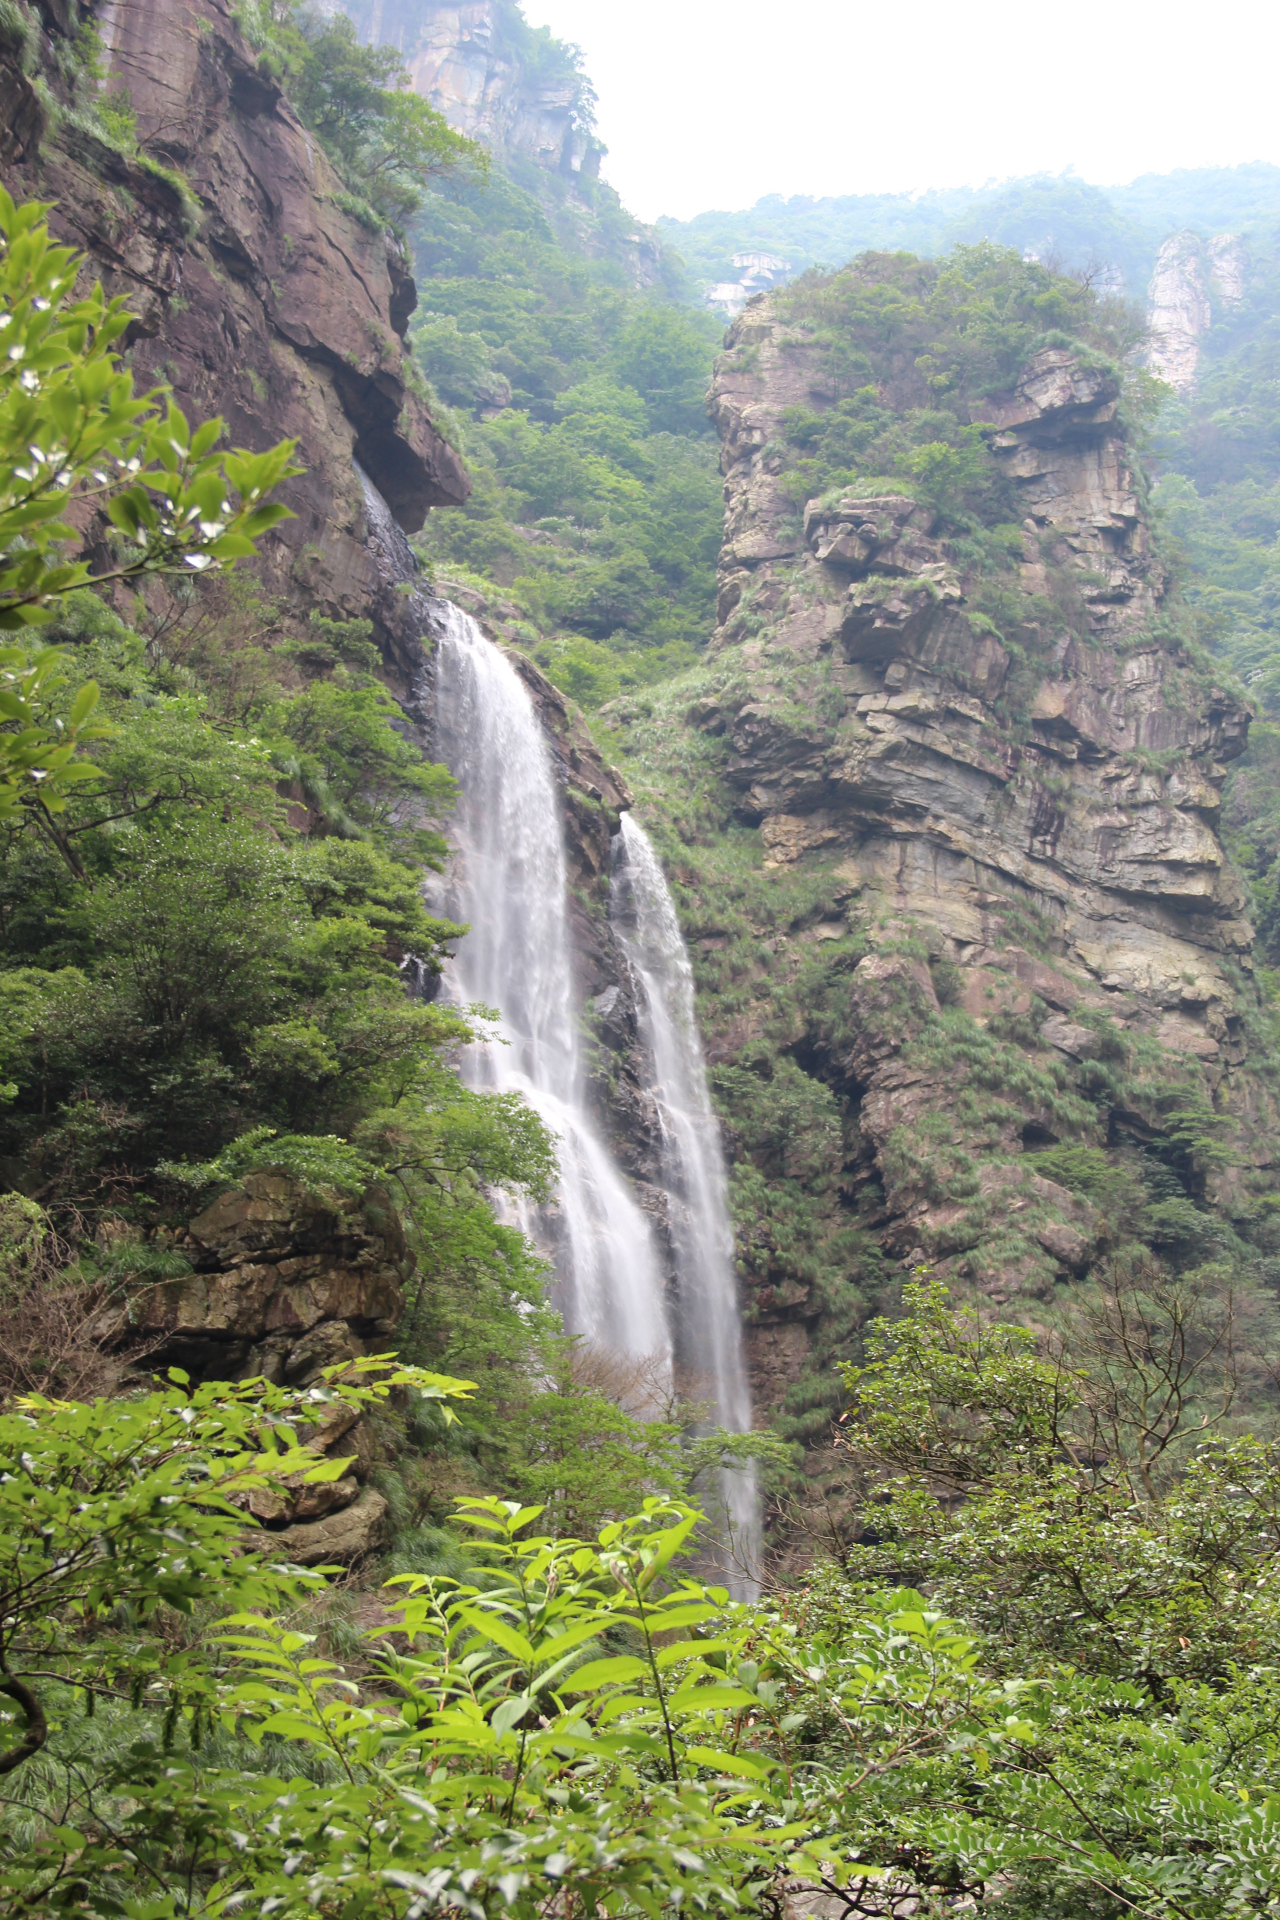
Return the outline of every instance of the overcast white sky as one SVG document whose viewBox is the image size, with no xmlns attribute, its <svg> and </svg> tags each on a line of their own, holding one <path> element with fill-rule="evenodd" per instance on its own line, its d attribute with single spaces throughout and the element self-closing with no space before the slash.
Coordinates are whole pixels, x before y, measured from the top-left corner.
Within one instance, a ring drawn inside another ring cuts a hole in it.
<svg viewBox="0 0 1280 1920">
<path fill-rule="evenodd" d="M 603 170 L 630 209 L 642 219 L 748 206 L 766 192 L 821 194 L 919 190 L 1070 167 L 1099 185 L 1119 183 L 1144 172 L 1261 159 L 1280 163 L 1280 11 L 1273 0 L 1221 0 L 1207 7 L 1125 0 L 1051 7 L 1033 0 L 789 0 L 524 0 L 527 19 L 581 45 L 599 96 L 598 129 L 611 150 Z"/>
</svg>

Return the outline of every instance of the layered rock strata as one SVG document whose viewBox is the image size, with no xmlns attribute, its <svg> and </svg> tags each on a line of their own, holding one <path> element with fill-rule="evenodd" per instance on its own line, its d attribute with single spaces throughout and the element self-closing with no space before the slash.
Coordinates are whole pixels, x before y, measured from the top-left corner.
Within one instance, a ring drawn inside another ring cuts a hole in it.
<svg viewBox="0 0 1280 1920">
<path fill-rule="evenodd" d="M 148 1366 L 178 1364 L 198 1378 L 232 1379 L 261 1376 L 277 1382 L 306 1385 L 325 1367 L 378 1349 L 394 1330 L 411 1264 L 399 1218 L 388 1196 L 373 1190 L 360 1201 L 312 1192 L 281 1172 L 248 1173 L 238 1186 L 224 1191 L 172 1241 L 192 1270 L 179 1278 L 128 1288 L 100 1314 L 96 1334 L 105 1344 L 126 1346 L 137 1340 L 145 1344 Z"/>
<path fill-rule="evenodd" d="M 318 1379 L 323 1369 L 390 1347 L 412 1261 L 390 1196 L 373 1189 L 359 1201 L 332 1193 L 317 1194 L 281 1172 L 248 1173 L 237 1187 L 222 1191 L 170 1244 L 192 1263 L 188 1275 L 156 1283 L 127 1285 L 98 1311 L 91 1333 L 98 1343 L 123 1355 L 140 1350 L 148 1372 L 178 1364 L 196 1379 L 265 1379 L 303 1387 Z M 368 1428 L 351 1409 L 337 1407 L 299 1437 L 323 1452 L 350 1462 L 338 1480 L 306 1486 L 298 1476 L 251 1493 L 246 1505 L 263 1524 L 281 1531 L 282 1549 L 301 1565 L 351 1560 L 378 1545 L 387 1502 L 367 1481 L 375 1452 Z"/>
<path fill-rule="evenodd" d="M 1054 631 L 1024 688 L 1027 671 L 968 600 L 970 586 L 924 503 L 887 494 L 810 502 L 800 524 L 780 488 L 782 410 L 812 397 L 805 343 L 764 308 L 738 323 L 717 377 L 712 400 L 724 443 L 726 514 L 716 645 L 742 644 L 753 673 L 745 701 L 699 714 L 700 726 L 725 731 L 734 749 L 725 769 L 742 817 L 759 826 L 772 862 L 787 863 L 818 847 L 840 848 L 853 875 L 899 913 L 925 916 L 963 964 L 990 946 L 991 915 L 1011 889 L 1049 918 L 1065 958 L 1095 987 L 1141 995 L 1225 1042 L 1234 992 L 1223 968 L 1251 951 L 1244 893 L 1215 832 L 1225 767 L 1246 745 L 1248 710 L 1155 630 L 1166 583 L 1139 504 L 1138 480 L 1118 422 L 1115 377 L 1055 347 L 1034 355 L 1012 392 L 982 409 L 991 447 L 1016 489 L 1023 532 L 1022 590 L 1043 604 L 1058 598 Z M 839 718 L 798 728 L 771 670 L 796 661 L 824 662 Z M 1011 698 L 1022 700 L 1021 725 L 1010 724 Z M 738 366 L 745 346 L 755 348 L 751 370 Z M 767 641 L 749 637 L 764 622 Z"/>
<path fill-rule="evenodd" d="M 1224 772 L 1246 743 L 1249 710 L 1175 637 L 1164 569 L 1145 518 L 1143 480 L 1125 438 L 1115 374 L 1083 353 L 1051 345 L 1031 354 L 1011 389 L 972 407 L 1020 525 L 1021 557 L 1008 581 L 1017 615 L 1002 628 L 981 608 L 983 583 L 925 502 L 880 482 L 793 505 L 788 410 L 820 414 L 835 401 L 818 340 L 790 319 L 785 295 L 754 301 L 731 330 L 709 403 L 722 437 L 726 514 L 714 656 L 685 721 L 718 750 L 718 781 L 738 822 L 757 831 L 765 872 L 811 875 L 826 904 L 806 909 L 807 929 L 770 940 L 778 979 L 818 942 L 855 936 L 872 947 L 852 968 L 838 1017 L 795 1011 L 789 1049 L 845 1106 L 842 1203 L 890 1260 L 975 1282 L 997 1302 L 1044 1300 L 1107 1251 L 1109 1226 L 1086 1200 L 1038 1172 L 1026 1150 L 1079 1138 L 1100 1149 L 1128 1141 L 1170 1154 L 1155 1084 L 1178 1084 L 1229 1149 L 1196 1175 L 1202 1203 L 1249 1210 L 1245 1191 L 1273 1183 L 1275 1101 L 1245 1061 L 1251 939 L 1244 891 L 1217 834 Z M 753 1283 L 748 1297 L 757 1404 L 776 1404 L 801 1369 L 823 1305 L 810 1284 L 785 1275 Z M 749 1060 L 766 1011 L 721 1017 L 713 1000 L 704 1006 L 713 1060 Z M 1104 1060 L 1146 1061 L 1107 1105 Z M 951 1030 L 962 1014 L 990 1046 Z M 1095 1104 L 1067 1111 L 1078 1088 Z"/>
</svg>

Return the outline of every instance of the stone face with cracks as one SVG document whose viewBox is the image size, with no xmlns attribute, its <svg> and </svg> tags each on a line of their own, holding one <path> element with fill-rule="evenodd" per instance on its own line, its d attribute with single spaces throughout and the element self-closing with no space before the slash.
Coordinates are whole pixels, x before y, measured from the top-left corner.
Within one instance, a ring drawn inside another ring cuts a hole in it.
<svg viewBox="0 0 1280 1920">
<path fill-rule="evenodd" d="M 136 317 L 127 339 L 138 382 L 168 382 L 189 419 L 224 418 L 230 443 L 260 449 L 290 436 L 306 471 L 281 491 L 295 515 L 262 542 L 259 565 L 268 590 L 294 594 L 338 618 L 366 617 L 379 589 L 366 546 L 364 506 L 351 462 L 358 458 L 407 530 L 417 530 L 432 505 L 458 504 L 470 491 L 466 472 L 410 383 L 403 337 L 417 294 L 400 243 L 356 218 L 341 182 L 245 39 L 230 0 L 104 0 L 96 15 L 115 83 L 127 87 L 144 153 L 186 178 L 195 200 L 187 207 L 173 184 L 66 119 L 41 145 L 16 127 L 8 157 L 0 147 L 6 187 L 17 197 L 53 200 L 53 230 L 86 253 L 86 271 L 127 300 Z M 21 78 L 9 75 L 0 50 L 0 77 L 20 108 Z"/>
<path fill-rule="evenodd" d="M 282 1172 L 263 1171 L 247 1174 L 238 1187 L 223 1191 L 190 1225 L 177 1244 L 195 1270 L 181 1278 L 126 1287 L 99 1315 L 97 1337 L 110 1346 L 144 1342 L 150 1364 L 177 1363 L 204 1377 L 231 1379 L 258 1375 L 304 1385 L 320 1368 L 379 1348 L 394 1327 L 411 1264 L 400 1222 L 388 1196 L 372 1188 L 361 1202 L 335 1193 L 316 1195 Z"/>
<path fill-rule="evenodd" d="M 149 1373 L 177 1363 L 199 1379 L 265 1378 L 305 1388 L 325 1369 L 389 1347 L 411 1266 L 400 1222 L 387 1194 L 372 1188 L 359 1201 L 336 1193 L 316 1194 L 283 1173 L 261 1170 L 219 1194 L 174 1242 L 195 1269 L 190 1274 L 158 1283 L 126 1282 L 99 1311 L 92 1332 L 101 1345 L 127 1353 L 139 1348 Z M 337 1480 L 308 1484 L 297 1474 L 248 1493 L 241 1503 L 263 1526 L 281 1533 L 287 1556 L 306 1565 L 357 1559 L 379 1543 L 387 1501 L 365 1483 L 375 1457 L 372 1436 L 354 1408 L 335 1405 L 312 1427 L 299 1427 L 299 1440 L 350 1463 Z"/>
<path fill-rule="evenodd" d="M 1215 831 L 1226 764 L 1244 749 L 1249 715 L 1225 689 L 1206 685 L 1176 648 L 1144 638 L 1165 594 L 1164 573 L 1138 504 L 1139 482 L 1117 416 L 1118 386 L 1111 371 L 1055 346 L 1034 353 L 1011 391 L 984 402 L 977 418 L 1020 503 L 1024 529 L 1023 588 L 1075 595 L 1028 702 L 1026 738 L 1011 737 L 999 704 L 1008 698 L 1012 658 L 989 622 L 970 613 L 969 585 L 927 507 L 902 494 L 849 495 L 810 502 L 800 526 L 778 486 L 785 409 L 822 399 L 813 345 L 764 298 L 751 305 L 732 331 L 710 402 L 722 434 L 726 505 L 717 647 L 742 640 L 744 606 L 767 623 L 768 640 L 741 646 L 754 668 L 735 707 L 693 722 L 730 736 L 734 750 L 724 775 L 740 796 L 739 817 L 760 827 L 772 864 L 785 864 L 821 846 L 847 849 L 864 881 L 900 911 L 923 915 L 960 948 L 985 944 L 981 896 L 1012 887 L 1056 924 L 1076 965 L 1177 1004 L 1187 973 L 1215 981 L 1212 997 L 1225 1007 L 1232 993 L 1220 963 L 1249 953 L 1244 894 Z M 836 724 L 802 725 L 790 705 L 770 697 L 768 660 L 826 660 L 844 711 Z"/>
<path fill-rule="evenodd" d="M 818 340 L 790 318 L 786 294 L 753 301 L 731 330 L 709 403 L 721 434 L 726 501 L 714 654 L 725 658 L 721 689 L 691 705 L 686 722 L 726 747 L 720 766 L 738 821 L 759 830 L 765 872 L 799 864 L 830 875 L 832 914 L 854 913 L 873 944 L 911 942 L 951 970 L 955 1004 L 983 1028 L 998 1016 L 1023 1022 L 1029 1070 L 1052 1084 L 1053 1064 L 1091 1073 L 1139 1037 L 1166 1050 L 1171 1072 L 1199 1075 L 1238 1165 L 1255 1176 L 1274 1161 L 1275 1100 L 1246 1064 L 1240 981 L 1252 948 L 1245 893 L 1217 834 L 1223 778 L 1247 740 L 1249 711 L 1163 632 L 1167 579 L 1145 518 L 1143 482 L 1125 437 L 1112 370 L 1061 346 L 1033 353 L 1011 389 L 974 407 L 1023 533 L 1014 577 L 1040 623 L 1030 669 L 974 604 L 978 588 L 927 505 L 887 488 L 826 494 L 798 516 L 787 486 L 787 410 L 822 411 L 834 401 Z M 966 1154 L 964 1135 L 947 1121 L 958 1087 L 917 1040 L 941 1030 L 931 967 L 895 950 L 871 952 L 852 972 L 840 1047 L 818 1052 L 797 1015 L 796 1054 L 848 1104 L 845 1186 L 859 1222 L 894 1262 L 969 1275 L 995 1302 L 1035 1299 L 1089 1268 L 1108 1241 L 1089 1205 L 1019 1160 L 1027 1147 L 1064 1138 L 1054 1112 L 1013 1100 L 975 1163 L 950 1181 L 948 1154 Z M 801 1368 L 818 1305 L 811 1292 L 755 1283 L 748 1335 L 759 1405 L 775 1404 Z M 757 1028 L 737 1013 L 709 1036 L 709 1057 L 731 1062 Z M 1244 1174 L 1208 1172 L 1204 1197 L 1227 1205 Z M 1127 1116 L 1156 1139 L 1159 1117 Z M 1002 1242 L 1024 1249 L 1014 1258 L 983 1251 Z"/>
</svg>

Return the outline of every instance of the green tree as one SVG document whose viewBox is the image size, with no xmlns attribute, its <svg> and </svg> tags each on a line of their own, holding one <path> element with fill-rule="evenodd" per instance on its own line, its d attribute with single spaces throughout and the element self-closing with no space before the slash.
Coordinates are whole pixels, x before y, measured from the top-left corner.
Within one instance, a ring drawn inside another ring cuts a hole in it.
<svg viewBox="0 0 1280 1920">
<path fill-rule="evenodd" d="M 0 630 L 11 632 L 52 621 L 69 595 L 173 570 L 199 573 L 253 554 L 256 540 L 289 512 L 266 497 L 280 481 L 298 472 L 289 442 L 260 455 L 215 452 L 224 427 L 215 419 L 194 431 L 163 388 L 140 395 L 112 348 L 131 320 L 123 300 L 108 301 L 99 284 L 84 298 L 73 297 L 80 261 L 71 249 L 53 246 L 40 203 L 19 206 L 0 188 L 0 327 L 6 347 L 0 362 Z M 0 649 L 0 820 L 25 807 L 49 816 L 62 810 L 72 785 L 95 776 L 76 748 L 102 732 L 92 719 L 98 694 L 92 682 L 81 685 L 67 714 L 54 715 L 49 699 L 65 681 L 58 652 L 44 648 L 33 660 L 17 645 Z M 93 516 L 102 514 L 113 531 L 115 555 L 94 575 L 87 560 L 73 557 Z"/>
<path fill-rule="evenodd" d="M 384 219 L 401 226 L 420 207 L 425 186 L 435 176 L 462 168 L 485 178 L 490 163 L 485 149 L 452 129 L 443 115 L 415 93 L 399 52 L 390 46 L 363 46 L 352 21 L 343 12 L 320 12 L 311 5 L 287 4 L 274 34 L 284 58 L 291 101 L 349 181 Z"/>
<path fill-rule="evenodd" d="M 211 1582 L 249 1606 L 288 1603 L 303 1583 L 295 1570 L 283 1569 L 246 1545 L 244 1496 L 284 1475 L 300 1474 L 304 1485 L 339 1478 L 346 1463 L 298 1445 L 289 1421 L 327 1409 L 364 1409 L 404 1386 L 437 1401 L 466 1392 L 464 1383 L 397 1367 L 385 1360 L 360 1360 L 352 1369 L 330 1368 L 317 1391 L 304 1394 L 253 1381 L 241 1387 L 201 1386 L 188 1391 L 184 1373 L 156 1392 L 88 1406 L 31 1398 L 0 1419 L 0 1695 L 16 1703 L 26 1724 L 19 1740 L 0 1754 L 0 1774 L 10 1773 L 41 1750 L 50 1725 L 33 1682 L 69 1683 L 91 1697 L 160 1671 L 159 1645 L 141 1649 L 102 1633 L 102 1621 L 119 1607 L 143 1623 L 165 1606 L 188 1614 Z M 194 1697 L 183 1700 L 182 1662 L 167 1664 L 174 1701 L 209 1708 L 209 1695 L 193 1672 Z"/>
<path fill-rule="evenodd" d="M 1242 1375 L 1248 1376 L 1247 1293 L 1217 1271 L 1171 1278 L 1148 1262 L 1117 1272 L 1078 1308 L 1057 1338 L 991 1320 L 974 1305 L 953 1311 L 943 1285 L 920 1280 L 907 1287 L 902 1320 L 874 1322 L 867 1332 L 868 1363 L 840 1369 L 854 1397 L 843 1419 L 842 1449 L 851 1457 L 860 1496 L 859 1533 L 846 1563 L 863 1580 L 920 1584 L 943 1609 L 972 1621 L 995 1638 L 999 1659 L 1028 1672 L 1065 1659 L 1083 1670 L 1148 1684 L 1159 1697 L 1181 1680 L 1218 1678 L 1257 1643 L 1258 1613 L 1235 1604 L 1246 1585 L 1268 1595 L 1280 1545 L 1280 1461 L 1274 1440 L 1234 1433 L 1231 1418 Z"/>
<path fill-rule="evenodd" d="M 700 318 L 679 307 L 655 304 L 641 308 L 621 333 L 614 351 L 613 361 L 620 378 L 645 398 L 652 432 L 695 433 L 704 427 L 708 373 L 708 347 L 718 328 L 699 324 Z"/>
</svg>

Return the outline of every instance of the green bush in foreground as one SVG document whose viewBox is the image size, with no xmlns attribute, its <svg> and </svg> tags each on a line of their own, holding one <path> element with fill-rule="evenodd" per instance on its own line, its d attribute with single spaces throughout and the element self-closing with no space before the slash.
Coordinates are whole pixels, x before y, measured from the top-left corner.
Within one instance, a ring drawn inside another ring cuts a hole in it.
<svg viewBox="0 0 1280 1920">
<path fill-rule="evenodd" d="M 1239 1595 L 1238 1614 L 1253 1610 L 1258 1656 L 1203 1681 L 1164 1683 L 1043 1661 L 1029 1678 L 1004 1672 L 998 1639 L 972 1636 L 907 1588 L 878 1592 L 831 1568 L 782 1601 L 740 1605 L 681 1566 L 700 1516 L 659 1498 L 589 1542 L 535 1533 L 542 1509 L 478 1497 L 459 1503 L 472 1569 L 458 1577 L 401 1575 L 382 1590 L 358 1683 L 316 1647 L 297 1611 L 303 1575 L 270 1562 L 270 1535 L 247 1536 L 232 1497 L 267 1474 L 326 1471 L 295 1442 L 340 1402 L 384 1397 L 392 1386 L 449 1402 L 465 1385 L 377 1360 L 293 1395 L 256 1383 L 79 1406 L 30 1400 L 0 1419 L 0 1540 L 9 1716 L 0 1835 L 0 1887 L 10 1912 L 160 1919 L 241 1914 L 360 1916 L 608 1914 L 771 1910 L 787 1879 L 839 1898 L 850 1915 L 993 1904 L 1012 1920 L 1043 1914 L 1206 1920 L 1273 1912 L 1280 1875 L 1280 1676 L 1270 1664 L 1275 1610 L 1264 1581 Z M 1011 1417 L 1038 1433 L 1044 1376 L 1010 1356 Z M 165 1625 L 203 1593 L 234 1610 L 183 1639 Z M 1232 1507 L 1231 1487 L 1197 1489 L 1205 1537 Z"/>
</svg>

